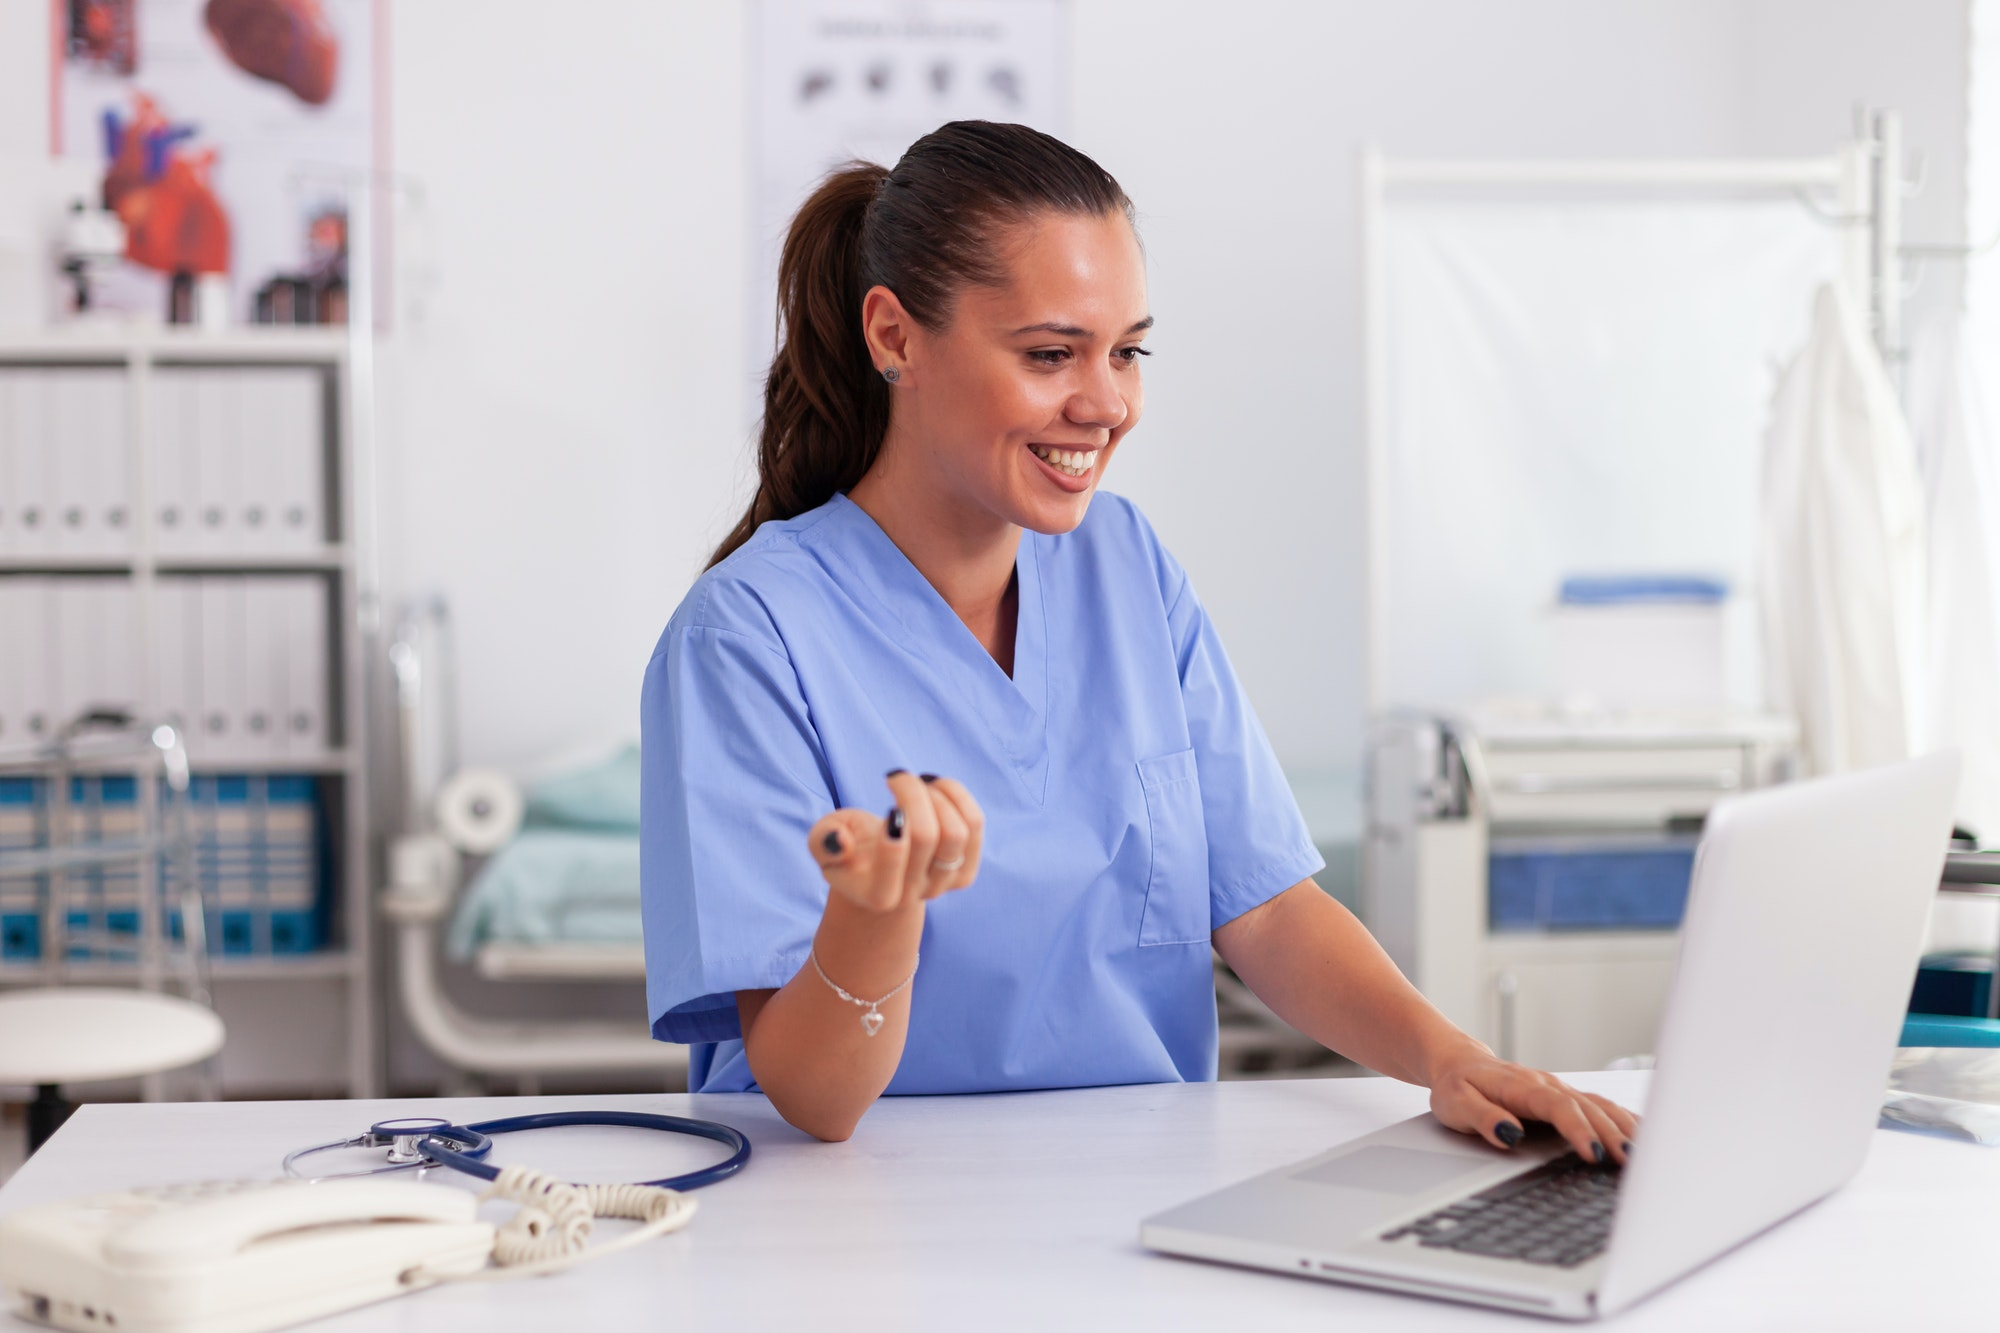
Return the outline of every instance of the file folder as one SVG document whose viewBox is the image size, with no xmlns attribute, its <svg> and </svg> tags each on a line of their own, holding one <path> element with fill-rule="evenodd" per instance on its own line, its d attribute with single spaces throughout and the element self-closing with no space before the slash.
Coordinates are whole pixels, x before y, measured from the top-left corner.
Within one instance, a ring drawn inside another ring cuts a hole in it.
<svg viewBox="0 0 2000 1333">
<path fill-rule="evenodd" d="M 17 553 L 16 530 L 19 525 L 20 484 L 18 478 L 17 456 L 23 451 L 16 439 L 15 402 L 16 371 L 0 370 L 0 557 Z"/>
<path fill-rule="evenodd" d="M 199 580 L 200 632 L 200 683 L 201 717 L 192 754 L 206 762 L 237 760 L 249 752 L 242 711 L 246 695 L 243 579 L 239 576 L 205 576 Z"/>
<path fill-rule="evenodd" d="M 195 549 L 202 554 L 229 554 L 244 550 L 241 521 L 243 494 L 242 402 L 236 370 L 205 369 L 188 373 L 195 408 L 192 418 L 199 485 L 199 526 Z"/>
<path fill-rule="evenodd" d="M 286 636 L 290 619 L 285 597 L 290 579 L 247 576 L 243 581 L 242 694 L 239 707 L 243 718 L 243 754 L 265 759 L 283 752 L 286 684 L 289 676 Z"/>
<path fill-rule="evenodd" d="M 271 512 L 271 541 L 273 549 L 303 554 L 321 549 L 326 543 L 323 501 L 325 462 L 325 383 L 320 371 L 287 367 L 262 372 L 269 424 L 266 498 Z"/>
<path fill-rule="evenodd" d="M 128 555 L 132 547 L 130 456 L 126 416 L 126 386 L 122 369 L 63 367 L 44 370 L 43 445 L 53 456 L 48 468 L 54 476 L 52 549 L 63 554 L 86 556 Z"/>
<path fill-rule="evenodd" d="M 137 624 L 133 585 L 121 578 L 68 577 L 48 580 L 53 592 L 55 632 L 53 724 L 58 727 L 90 708 L 138 709 L 140 703 L 136 665 Z"/>
<path fill-rule="evenodd" d="M 191 746 L 201 718 L 201 603 L 198 580 L 172 576 L 159 578 L 154 585 L 152 684 L 148 706 L 150 714 L 173 725 Z"/>
<path fill-rule="evenodd" d="M 56 627 L 51 580 L 39 577 L 17 577 L 6 580 L 13 593 L 13 623 L 20 631 L 7 643 L 0 643 L 0 649 L 11 647 L 8 659 L 13 680 L 15 704 L 14 742 L 32 744 L 52 738 L 56 723 L 54 701 Z"/>
<path fill-rule="evenodd" d="M 40 628 L 26 620 L 26 586 L 31 580 L 20 578 L 0 578 L 0 747 L 24 746 L 29 740 L 25 729 L 27 702 L 24 690 L 22 657 L 29 651 L 30 638 L 39 638 Z"/>
<path fill-rule="evenodd" d="M 0 961 L 30 961 L 40 956 L 40 930 L 39 907 L 46 888 L 46 877 L 0 878 Z M 37 780 L 23 776 L 0 777 L 0 851 L 32 850 L 47 845 L 41 826 L 44 808 Z"/>
<path fill-rule="evenodd" d="M 28 556 L 52 553 L 54 459 L 47 440 L 46 371 L 38 368 L 5 371 L 12 383 L 10 440 L 13 448 L 16 493 L 14 497 L 15 523 L 15 554 Z"/>
<path fill-rule="evenodd" d="M 191 372 L 177 368 L 156 369 L 150 381 L 151 402 L 148 453 L 154 547 L 162 555 L 187 555 L 200 549 L 200 495 L 197 406 Z"/>
<path fill-rule="evenodd" d="M 287 677 L 284 693 L 284 750 L 292 756 L 318 756 L 329 750 L 329 644 L 330 591 L 324 579 L 313 577 L 293 580 L 285 592 L 284 601 L 288 622 L 284 628 Z"/>
</svg>

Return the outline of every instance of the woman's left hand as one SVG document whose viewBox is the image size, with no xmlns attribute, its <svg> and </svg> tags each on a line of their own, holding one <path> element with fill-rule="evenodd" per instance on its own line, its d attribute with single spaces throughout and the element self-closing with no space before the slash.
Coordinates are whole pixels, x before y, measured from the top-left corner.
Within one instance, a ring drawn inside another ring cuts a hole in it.
<svg viewBox="0 0 2000 1333">
<path fill-rule="evenodd" d="M 1431 1109 L 1440 1122 L 1455 1130 L 1478 1135 L 1500 1149 L 1511 1148 L 1521 1140 L 1523 1118 L 1549 1122 L 1585 1162 L 1611 1160 L 1624 1164 L 1638 1125 L 1638 1117 L 1605 1097 L 1576 1090 L 1551 1074 L 1500 1059 L 1480 1045 L 1468 1042 L 1465 1048 L 1441 1062 L 1431 1082 Z"/>
</svg>

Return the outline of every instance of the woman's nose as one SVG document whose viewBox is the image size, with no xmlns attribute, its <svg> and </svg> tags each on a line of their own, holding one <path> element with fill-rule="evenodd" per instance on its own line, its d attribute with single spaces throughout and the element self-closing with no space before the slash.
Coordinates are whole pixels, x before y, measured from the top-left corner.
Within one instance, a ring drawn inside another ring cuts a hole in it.
<svg viewBox="0 0 2000 1333">
<path fill-rule="evenodd" d="M 1129 414 L 1129 405 L 1120 387 L 1113 379 L 1109 367 L 1103 367 L 1079 387 L 1066 404 L 1065 416 L 1073 424 L 1113 431 L 1123 424 Z"/>
</svg>

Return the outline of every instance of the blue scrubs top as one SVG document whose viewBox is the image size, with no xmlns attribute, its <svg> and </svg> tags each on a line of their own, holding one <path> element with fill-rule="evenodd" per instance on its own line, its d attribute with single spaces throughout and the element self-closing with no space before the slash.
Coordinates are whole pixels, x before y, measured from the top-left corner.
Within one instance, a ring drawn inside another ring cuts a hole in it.
<svg viewBox="0 0 2000 1333">
<path fill-rule="evenodd" d="M 703 1092 L 752 1090 L 733 993 L 782 986 L 803 967 L 829 891 L 806 845 L 809 827 L 838 806 L 888 810 L 884 773 L 895 768 L 952 775 L 968 787 L 987 817 L 977 882 L 928 904 L 905 1051 L 887 1092 L 931 1094 L 1214 1079 L 1218 1033 L 1210 961 L 1210 932 L 1323 868 L 1266 737 L 1186 576 L 1130 501 L 1100 491 L 1077 529 L 1057 537 L 1023 532 L 1017 557 L 1018 623 L 1011 679 L 875 522 L 844 495 L 792 520 L 763 524 L 743 547 L 699 578 L 667 626 L 646 671 L 642 705 L 642 879 L 649 1010 L 656 1038 L 693 1044 L 689 1087 Z"/>
</svg>

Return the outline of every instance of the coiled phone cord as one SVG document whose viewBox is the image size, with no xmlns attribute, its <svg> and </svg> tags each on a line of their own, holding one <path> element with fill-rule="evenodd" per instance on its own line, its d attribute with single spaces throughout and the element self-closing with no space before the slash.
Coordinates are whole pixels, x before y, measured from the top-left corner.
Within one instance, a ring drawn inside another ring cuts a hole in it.
<svg viewBox="0 0 2000 1333">
<path fill-rule="evenodd" d="M 521 1205 L 519 1211 L 496 1231 L 492 1267 L 471 1272 L 411 1270 L 403 1275 L 405 1285 L 427 1285 L 435 1281 L 508 1279 L 548 1273 L 633 1246 L 686 1225 L 697 1209 L 697 1199 L 677 1191 L 649 1185 L 623 1184 L 578 1185 L 565 1182 L 545 1172 L 521 1166 L 504 1167 L 481 1199 L 503 1198 Z M 643 1225 L 598 1247 L 587 1246 L 597 1217 L 628 1218 Z"/>
</svg>

